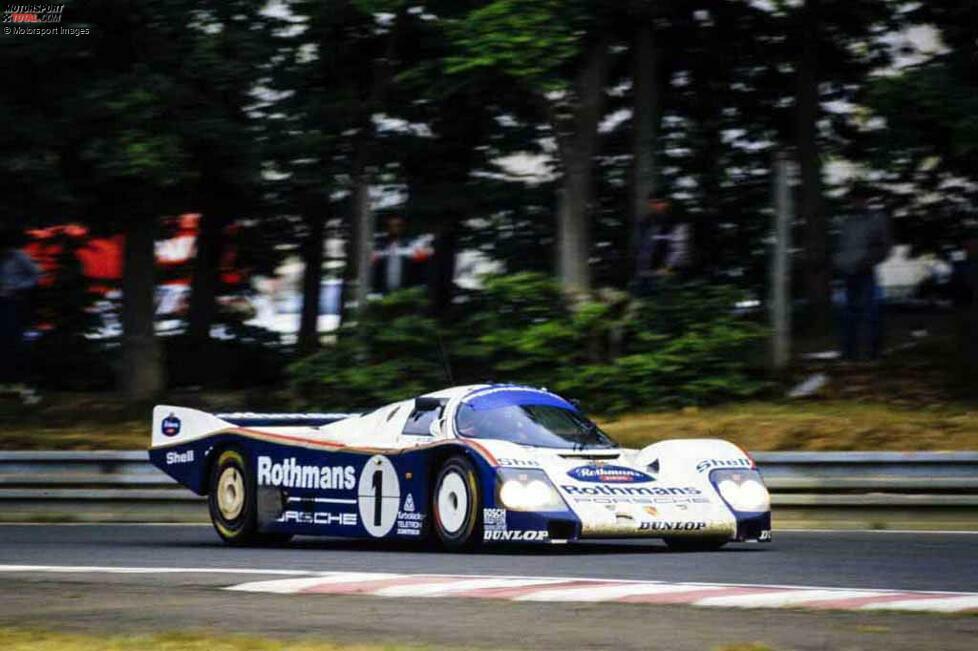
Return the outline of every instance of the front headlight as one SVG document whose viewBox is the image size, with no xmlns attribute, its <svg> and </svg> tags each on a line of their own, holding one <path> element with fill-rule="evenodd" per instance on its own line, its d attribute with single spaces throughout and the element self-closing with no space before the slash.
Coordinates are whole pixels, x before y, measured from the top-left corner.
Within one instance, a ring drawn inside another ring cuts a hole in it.
<svg viewBox="0 0 978 651">
<path fill-rule="evenodd" d="M 713 471 L 710 478 L 723 499 L 735 510 L 747 512 L 761 512 L 770 510 L 770 496 L 758 472 L 752 469 L 724 469 Z"/>
<path fill-rule="evenodd" d="M 563 501 L 543 471 L 537 470 L 524 470 L 500 469 L 497 495 L 499 503 L 506 508 L 515 511 L 560 511 L 565 509 Z"/>
</svg>

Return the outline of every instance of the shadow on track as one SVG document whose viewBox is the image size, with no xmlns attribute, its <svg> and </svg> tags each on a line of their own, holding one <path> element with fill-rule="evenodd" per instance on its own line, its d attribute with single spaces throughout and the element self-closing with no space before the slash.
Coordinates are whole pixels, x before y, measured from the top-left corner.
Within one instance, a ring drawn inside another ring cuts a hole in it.
<svg viewBox="0 0 978 651">
<path fill-rule="evenodd" d="M 562 544 L 538 545 L 496 544 L 460 552 L 449 552 L 432 543 L 394 540 L 375 540 L 311 537 L 298 537 L 287 543 L 247 549 L 258 549 L 300 551 L 369 552 L 411 553 L 427 555 L 474 556 L 496 557 L 509 555 L 551 557 L 639 554 L 664 554 L 669 555 L 755 553 L 765 551 L 770 545 L 764 546 L 732 543 L 719 550 L 704 552 L 671 550 L 658 540 L 633 541 L 600 540 Z M 215 534 L 214 541 L 158 541 L 132 543 L 128 546 L 165 547 L 171 549 L 204 549 L 222 547 L 232 550 L 237 548 L 229 547 L 220 541 Z"/>
</svg>

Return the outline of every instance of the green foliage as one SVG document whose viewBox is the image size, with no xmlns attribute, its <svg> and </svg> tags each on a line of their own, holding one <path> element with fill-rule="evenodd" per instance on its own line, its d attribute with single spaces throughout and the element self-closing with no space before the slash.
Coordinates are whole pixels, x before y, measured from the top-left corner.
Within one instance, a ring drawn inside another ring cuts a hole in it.
<svg viewBox="0 0 978 651">
<path fill-rule="evenodd" d="M 578 50 L 578 34 L 569 17 L 573 15 L 573 3 L 559 0 L 547 0 L 530 3 L 513 0 L 497 0 L 470 12 L 467 16 L 448 27 L 449 36 L 459 53 L 446 58 L 446 71 L 450 74 L 471 73 L 480 69 L 493 68 L 514 78 L 536 84 L 554 84 L 557 80 L 547 79 L 553 71 L 574 57 Z"/>
<path fill-rule="evenodd" d="M 470 296 L 452 325 L 440 330 L 437 321 L 424 315 L 423 295 L 417 291 L 399 292 L 370 305 L 358 336 L 352 328 L 342 333 L 336 345 L 291 367 L 294 388 L 305 399 L 321 407 L 368 407 L 422 393 L 449 384 L 441 359 L 448 357 L 455 382 L 516 382 L 545 386 L 580 400 L 588 409 L 608 413 L 640 408 L 703 404 L 756 395 L 765 385 L 755 374 L 751 361 L 764 333 L 758 326 L 731 314 L 738 293 L 726 287 L 667 287 L 654 299 L 638 302 L 612 292 L 594 301 L 571 305 L 553 280 L 540 274 L 527 273 L 488 278 L 484 289 Z"/>
<path fill-rule="evenodd" d="M 422 314 L 424 299 L 422 290 L 407 290 L 386 297 L 369 305 L 359 327 L 343 325 L 336 346 L 296 363 L 290 369 L 293 388 L 303 399 L 314 404 L 345 408 L 364 408 L 410 397 L 447 383 L 440 360 L 437 321 Z"/>
</svg>

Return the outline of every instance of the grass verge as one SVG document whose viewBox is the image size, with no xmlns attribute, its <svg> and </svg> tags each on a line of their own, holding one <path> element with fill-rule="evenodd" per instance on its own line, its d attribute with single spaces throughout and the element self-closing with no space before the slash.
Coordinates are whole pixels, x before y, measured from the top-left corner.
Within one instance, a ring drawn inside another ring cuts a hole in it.
<svg viewBox="0 0 978 651">
<path fill-rule="evenodd" d="M 290 640 L 286 641 L 246 636 L 213 635 L 200 633 L 164 633 L 148 635 L 103 635 L 77 634 L 10 628 L 0 628 L 0 647 L 6 651 L 138 651 L 153 649 L 164 651 L 397 651 L 417 651 L 431 647 L 392 645 L 349 645 L 313 640 Z"/>
<path fill-rule="evenodd" d="M 879 450 L 906 451 L 937 450 L 978 450 L 978 408 L 943 403 L 930 407 L 904 408 L 890 404 L 842 401 L 819 402 L 764 403 L 760 402 L 658 413 L 634 414 L 600 423 L 622 445 L 636 448 L 661 439 L 712 437 L 730 440 L 751 451 L 786 450 Z"/>
</svg>

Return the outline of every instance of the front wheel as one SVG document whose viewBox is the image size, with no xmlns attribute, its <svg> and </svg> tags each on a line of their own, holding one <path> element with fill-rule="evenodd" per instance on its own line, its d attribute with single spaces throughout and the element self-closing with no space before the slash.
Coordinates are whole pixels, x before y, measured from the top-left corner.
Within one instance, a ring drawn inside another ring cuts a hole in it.
<svg viewBox="0 0 978 651">
<path fill-rule="evenodd" d="M 438 473 L 432 499 L 432 511 L 434 515 L 434 526 L 437 537 L 444 547 L 452 551 L 470 548 L 480 543 L 481 529 L 481 506 L 482 502 L 475 469 L 469 460 L 462 456 L 454 456 L 447 460 Z"/>
<path fill-rule="evenodd" d="M 212 523 L 221 538 L 227 543 L 233 545 L 261 545 L 280 544 L 288 541 L 292 537 L 286 534 L 263 533 L 258 531 L 256 501 L 256 485 L 243 453 L 234 447 L 221 451 L 211 468 L 209 482 L 208 505 Z"/>
<path fill-rule="evenodd" d="M 714 551 L 718 550 L 728 542 L 728 538 L 716 537 L 703 538 L 687 537 L 675 537 L 673 538 L 664 538 L 663 540 L 670 550 L 684 552 L 707 551 Z"/>
</svg>

